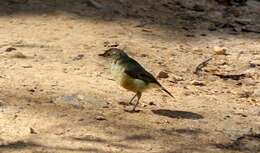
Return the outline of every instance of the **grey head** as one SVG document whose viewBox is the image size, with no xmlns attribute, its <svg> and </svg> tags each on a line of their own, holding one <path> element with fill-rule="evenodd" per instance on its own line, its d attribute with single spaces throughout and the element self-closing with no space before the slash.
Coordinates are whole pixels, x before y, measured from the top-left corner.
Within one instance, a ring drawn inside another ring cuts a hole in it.
<svg viewBox="0 0 260 153">
<path fill-rule="evenodd" d="M 99 54 L 99 56 L 100 56 L 113 59 L 118 59 L 128 57 L 128 56 L 123 50 L 116 48 L 111 48 L 107 50 L 102 54 Z"/>
</svg>

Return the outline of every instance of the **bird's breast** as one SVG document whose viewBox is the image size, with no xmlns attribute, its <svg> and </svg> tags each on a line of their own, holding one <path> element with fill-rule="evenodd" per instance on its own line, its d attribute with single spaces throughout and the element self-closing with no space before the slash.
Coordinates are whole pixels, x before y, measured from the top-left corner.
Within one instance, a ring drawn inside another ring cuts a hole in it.
<svg viewBox="0 0 260 153">
<path fill-rule="evenodd" d="M 131 91 L 136 92 L 141 92 L 145 90 L 146 89 L 150 88 L 150 86 L 152 85 L 148 84 L 142 80 L 138 79 L 136 79 L 130 76 L 124 72 L 125 70 L 126 69 L 122 66 L 118 64 L 112 64 L 111 70 L 112 72 L 112 74 L 117 83 L 121 85 L 124 88 Z"/>
</svg>

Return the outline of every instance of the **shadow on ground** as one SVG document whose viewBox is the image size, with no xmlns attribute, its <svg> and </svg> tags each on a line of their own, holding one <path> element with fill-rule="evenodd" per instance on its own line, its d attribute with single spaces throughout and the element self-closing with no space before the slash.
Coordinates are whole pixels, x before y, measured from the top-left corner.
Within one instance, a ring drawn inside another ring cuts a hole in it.
<svg viewBox="0 0 260 153">
<path fill-rule="evenodd" d="M 229 23 L 234 15 L 232 13 L 232 9 L 241 11 L 239 7 L 237 8 L 228 8 L 218 7 L 223 9 L 217 11 L 224 14 L 218 15 L 225 17 L 222 19 L 217 16 L 213 17 L 215 12 L 209 10 L 218 8 L 214 2 L 196 1 L 189 5 L 181 1 L 175 0 L 162 1 L 150 0 L 138 1 L 140 0 L 108 0 L 110 1 L 79 0 L 75 1 L 71 0 L 36 0 L 38 1 L 30 0 L 24 0 L 20 1 L 10 0 L 0 2 L 0 16 L 7 16 L 19 14 L 32 15 L 42 15 L 49 14 L 56 15 L 63 12 L 76 15 L 75 19 L 90 19 L 108 21 L 115 21 L 119 19 L 135 20 L 141 23 L 136 27 L 143 27 L 146 25 L 160 25 L 160 28 L 164 28 L 186 32 L 196 32 L 194 29 L 216 31 L 216 27 L 223 28 L 229 28 L 234 29 L 241 25 L 234 23 Z M 255 21 L 257 17 L 251 15 L 252 20 Z M 242 12 L 241 16 L 247 15 L 245 11 Z M 191 33 L 187 37 L 193 37 Z M 242 6 L 241 10 L 243 10 Z"/>
<path fill-rule="evenodd" d="M 202 119 L 205 118 L 201 115 L 196 113 L 184 111 L 179 111 L 164 109 L 158 109 L 156 110 L 152 110 L 153 113 L 157 115 L 164 116 L 172 118 L 187 119 L 194 119 L 194 120 L 198 119 Z"/>
</svg>

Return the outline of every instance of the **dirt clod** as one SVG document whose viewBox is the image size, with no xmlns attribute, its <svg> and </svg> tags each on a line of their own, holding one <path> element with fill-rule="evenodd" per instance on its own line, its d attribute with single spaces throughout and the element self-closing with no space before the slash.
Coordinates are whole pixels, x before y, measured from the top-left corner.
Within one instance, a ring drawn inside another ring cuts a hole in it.
<svg viewBox="0 0 260 153">
<path fill-rule="evenodd" d="M 227 48 L 225 47 L 214 46 L 214 48 L 213 49 L 216 55 L 227 55 Z"/>
<path fill-rule="evenodd" d="M 34 130 L 36 129 L 30 128 L 30 134 L 36 134 L 38 133 Z"/>
<path fill-rule="evenodd" d="M 5 52 L 10 52 L 18 49 L 14 48 L 15 47 L 7 47 L 9 48 L 5 49 Z"/>
<path fill-rule="evenodd" d="M 95 119 L 98 120 L 103 121 L 101 120 L 105 120 L 107 119 L 103 116 L 96 116 Z"/>
<path fill-rule="evenodd" d="M 204 81 L 194 80 L 190 82 L 192 83 L 190 84 L 197 86 L 205 86 L 206 84 Z"/>
<path fill-rule="evenodd" d="M 167 78 L 169 77 L 168 73 L 164 71 L 160 71 L 157 76 L 157 78 L 161 78 L 159 79 L 164 78 L 162 79 Z"/>
</svg>

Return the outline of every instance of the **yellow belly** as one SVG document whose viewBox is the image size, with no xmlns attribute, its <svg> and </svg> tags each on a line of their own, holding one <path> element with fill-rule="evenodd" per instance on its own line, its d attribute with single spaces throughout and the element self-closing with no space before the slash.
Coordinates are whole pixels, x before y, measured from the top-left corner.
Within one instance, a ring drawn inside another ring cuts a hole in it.
<svg viewBox="0 0 260 153">
<path fill-rule="evenodd" d="M 112 65 L 112 73 L 116 81 L 124 88 L 130 91 L 137 92 L 142 92 L 147 89 L 153 86 L 150 85 L 152 84 L 147 84 L 147 83 L 139 79 L 136 79 L 131 77 L 124 72 L 124 68 L 120 66 L 116 65 Z"/>
</svg>

